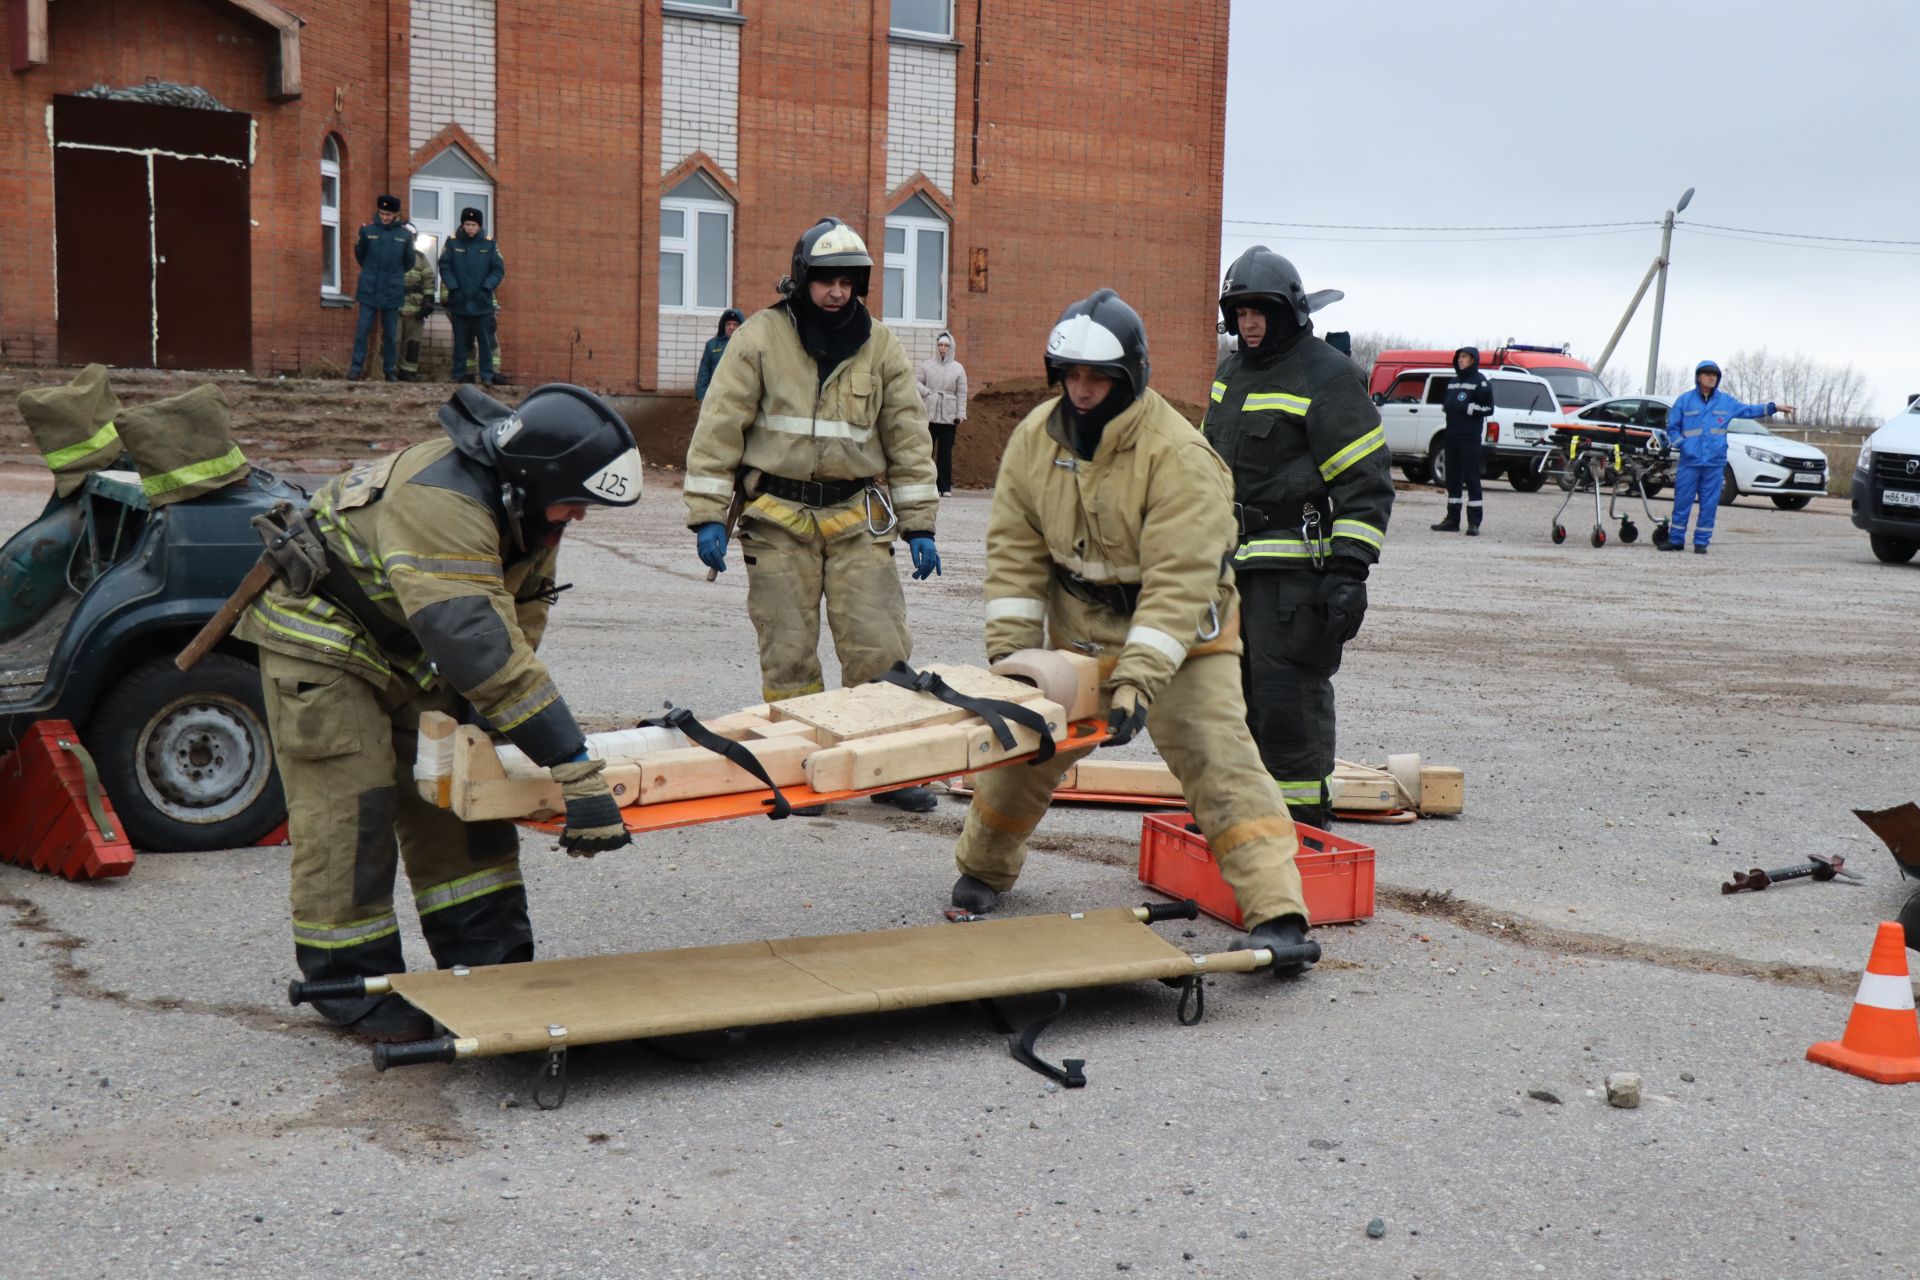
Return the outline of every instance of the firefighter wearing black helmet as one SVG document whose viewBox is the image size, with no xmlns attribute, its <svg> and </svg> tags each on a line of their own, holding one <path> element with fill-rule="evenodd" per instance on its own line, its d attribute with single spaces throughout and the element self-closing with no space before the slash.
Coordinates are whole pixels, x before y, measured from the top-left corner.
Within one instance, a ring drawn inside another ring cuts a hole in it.
<svg viewBox="0 0 1920 1280">
<path fill-rule="evenodd" d="M 1311 312 L 1345 295 L 1335 290 L 1307 293 L 1293 264 L 1264 246 L 1256 246 L 1234 260 L 1223 283 L 1219 305 L 1226 331 L 1240 341 L 1221 361 L 1213 383 L 1204 434 L 1231 469 L 1240 527 L 1232 559 L 1242 599 L 1246 647 L 1243 674 L 1249 724 L 1266 766 L 1295 820 L 1325 828 L 1336 744 L 1333 677 L 1366 609 L 1366 577 L 1382 550 L 1393 499 L 1389 451 L 1361 369 L 1312 333 Z"/>
<path fill-rule="evenodd" d="M 896 540 L 906 541 L 917 580 L 941 572 L 934 536 L 938 498 L 931 435 L 911 365 L 894 335 L 863 305 L 872 269 L 868 248 L 851 226 L 829 217 L 807 229 L 794 248 L 791 275 L 781 283 L 782 300 L 749 318 L 733 336 L 707 387 L 687 456 L 683 493 L 699 559 L 717 573 L 727 569 L 727 514 L 737 487 L 745 494 L 738 539 L 748 578 L 747 605 L 757 636 L 764 699 L 773 702 L 817 692 L 825 686 L 818 652 L 823 604 L 846 685 L 869 681 L 912 654 L 903 591 L 894 557 Z M 910 787 L 875 798 L 918 813 L 935 808 L 936 797 L 925 787 Z"/>
<path fill-rule="evenodd" d="M 1014 431 L 1003 454 L 990 514 L 985 585 L 986 650 L 991 660 L 1028 647 L 1073 648 L 1099 657 L 1111 745 L 1122 745 L 1145 728 L 1179 780 L 1252 932 L 1251 945 L 1275 949 L 1275 973 L 1296 973 L 1319 958 L 1319 946 L 1308 938 L 1294 829 L 1250 738 L 1241 691 L 1239 602 L 1227 561 L 1236 540 L 1227 469 L 1190 424 L 1150 387 L 1146 334 L 1137 312 L 1106 288 L 1066 309 L 1048 339 L 1044 365 L 1061 394 L 1040 404 Z M 956 854 L 954 906 L 981 913 L 1013 885 L 1024 863 L 1028 837 L 1048 808 L 1055 787 L 1084 751 L 1029 766 L 981 773 Z"/>
<path fill-rule="evenodd" d="M 561 784 L 567 807 L 561 845 L 582 856 L 618 847 L 631 840 L 575 718 L 535 652 L 557 592 L 556 565 L 563 530 L 594 506 L 630 506 L 640 498 L 642 467 L 631 433 L 613 408 L 585 389 L 555 383 L 535 390 L 514 410 L 473 388 L 462 388 L 438 415 L 448 436 L 369 462 L 319 488 L 306 519 L 324 570 L 304 592 L 279 579 L 248 610 L 235 634 L 258 646 L 269 728 L 287 801 L 293 849 L 291 899 L 296 960 L 307 979 L 386 975 L 406 969 L 393 901 L 396 869 L 404 864 L 427 945 L 438 966 L 510 963 L 532 958 L 533 938 L 511 822 L 464 823 L 420 797 L 412 777 L 419 717 L 428 710 L 459 715 L 469 707 Z M 406 1040 L 430 1035 L 431 1024 L 395 996 L 317 1002 L 322 1016 L 379 1039 Z"/>
</svg>

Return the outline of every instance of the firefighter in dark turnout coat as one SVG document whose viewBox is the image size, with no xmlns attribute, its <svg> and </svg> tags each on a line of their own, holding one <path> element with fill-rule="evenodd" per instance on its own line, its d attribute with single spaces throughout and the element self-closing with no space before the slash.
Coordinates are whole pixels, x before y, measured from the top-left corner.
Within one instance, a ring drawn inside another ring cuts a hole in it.
<svg viewBox="0 0 1920 1280">
<path fill-rule="evenodd" d="M 1225 327 L 1241 341 L 1219 364 L 1203 431 L 1232 471 L 1240 530 L 1232 560 L 1241 593 L 1244 640 L 1243 678 L 1250 730 L 1294 820 L 1323 828 L 1327 820 L 1335 745 L 1334 676 L 1345 644 L 1358 632 L 1366 607 L 1366 579 L 1383 546 L 1393 499 L 1389 451 L 1361 369 L 1312 333 L 1311 311 L 1344 296 L 1336 290 L 1307 293 L 1293 264 L 1262 245 L 1242 254 L 1229 268 L 1219 300 Z"/>
</svg>

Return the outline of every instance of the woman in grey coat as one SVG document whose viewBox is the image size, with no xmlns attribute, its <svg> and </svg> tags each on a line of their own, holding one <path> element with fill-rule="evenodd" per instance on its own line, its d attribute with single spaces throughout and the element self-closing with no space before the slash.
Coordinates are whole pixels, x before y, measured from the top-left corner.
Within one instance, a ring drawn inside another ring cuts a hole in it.
<svg viewBox="0 0 1920 1280">
<path fill-rule="evenodd" d="M 953 356 L 954 341 L 950 333 L 942 332 L 937 339 L 935 356 L 921 363 L 916 372 L 916 383 L 926 411 L 935 448 L 938 492 L 944 497 L 952 490 L 952 459 L 958 424 L 965 420 L 967 411 L 967 380 L 964 368 Z"/>
</svg>

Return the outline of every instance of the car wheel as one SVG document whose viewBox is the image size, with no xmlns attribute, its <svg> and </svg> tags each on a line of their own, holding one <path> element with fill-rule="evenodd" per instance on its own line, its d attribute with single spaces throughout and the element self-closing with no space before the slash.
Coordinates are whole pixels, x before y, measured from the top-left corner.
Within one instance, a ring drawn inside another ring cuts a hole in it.
<svg viewBox="0 0 1920 1280">
<path fill-rule="evenodd" d="M 1535 469 L 1530 463 L 1520 462 L 1512 465 L 1508 472 L 1509 483 L 1515 491 L 1525 493 L 1537 492 L 1544 486 L 1546 479 L 1544 471 Z"/>
<path fill-rule="evenodd" d="M 1870 534 L 1870 544 L 1876 558 L 1882 562 L 1892 564 L 1902 564 L 1910 562 L 1920 550 L 1920 541 L 1902 539 L 1882 534 Z"/>
<path fill-rule="evenodd" d="M 1811 495 L 1799 494 L 1774 494 L 1771 499 L 1774 505 L 1779 509 L 1791 511 L 1801 510 L 1808 506 L 1811 500 Z"/>
<path fill-rule="evenodd" d="M 137 849 L 154 852 L 197 851 L 251 846 L 268 833 L 285 815 L 285 802 L 272 754 L 258 669 L 251 662 L 215 652 L 184 673 L 169 658 L 154 659 L 131 670 L 102 700 L 87 728 L 106 791 Z"/>
<path fill-rule="evenodd" d="M 1732 506 L 1739 495 L 1734 474 L 1731 467 L 1727 466 L 1724 473 L 1723 482 L 1718 505 L 1723 506 Z"/>
<path fill-rule="evenodd" d="M 1430 472 L 1427 464 L 1423 462 L 1406 462 L 1401 464 L 1400 468 L 1405 478 L 1409 481 L 1416 484 L 1426 484 L 1430 478 Z"/>
<path fill-rule="evenodd" d="M 1447 468 L 1444 441 L 1443 437 L 1436 437 L 1431 444 L 1427 466 L 1429 482 L 1438 487 L 1445 488 L 1447 483 Z"/>
</svg>

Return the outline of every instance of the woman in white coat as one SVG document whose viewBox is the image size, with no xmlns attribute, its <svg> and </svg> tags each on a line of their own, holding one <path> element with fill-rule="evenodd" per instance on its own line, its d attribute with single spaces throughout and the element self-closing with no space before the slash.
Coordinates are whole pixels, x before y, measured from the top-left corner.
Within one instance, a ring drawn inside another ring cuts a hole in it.
<svg viewBox="0 0 1920 1280">
<path fill-rule="evenodd" d="M 959 423 L 965 420 L 967 412 L 967 381 L 965 369 L 954 356 L 952 335 L 943 331 L 937 339 L 935 356 L 921 363 L 916 371 L 916 382 L 926 411 L 935 448 L 938 491 L 943 497 L 951 492 L 953 451 Z"/>
</svg>

